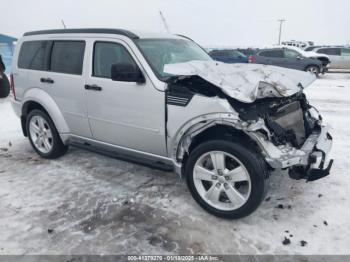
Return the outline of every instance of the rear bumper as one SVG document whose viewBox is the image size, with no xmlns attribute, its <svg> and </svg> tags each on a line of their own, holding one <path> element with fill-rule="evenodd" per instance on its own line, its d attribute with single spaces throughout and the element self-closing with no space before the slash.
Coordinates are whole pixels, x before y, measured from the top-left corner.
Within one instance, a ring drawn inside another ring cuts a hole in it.
<svg viewBox="0 0 350 262">
<path fill-rule="evenodd" d="M 294 166 L 310 166 L 310 170 L 314 169 L 319 170 L 325 170 L 329 167 L 326 165 L 332 145 L 332 138 L 330 134 L 329 135 L 330 126 L 322 126 L 320 131 L 316 131 L 311 134 L 306 140 L 303 145 L 300 149 L 291 148 L 286 146 L 282 146 L 278 148 L 279 150 L 278 157 L 267 157 L 266 159 L 269 164 L 272 168 L 281 169 L 288 168 Z M 331 163 L 329 168 L 330 170 Z"/>
<path fill-rule="evenodd" d="M 16 100 L 15 101 L 13 97 L 11 97 L 11 104 L 14 111 L 17 116 L 20 117 L 22 112 L 21 111 L 21 102 Z"/>
</svg>

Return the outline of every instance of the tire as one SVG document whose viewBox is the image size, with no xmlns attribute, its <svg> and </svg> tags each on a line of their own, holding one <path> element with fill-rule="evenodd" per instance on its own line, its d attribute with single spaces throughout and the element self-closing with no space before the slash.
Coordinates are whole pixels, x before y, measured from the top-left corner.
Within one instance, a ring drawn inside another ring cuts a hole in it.
<svg viewBox="0 0 350 262">
<path fill-rule="evenodd" d="M 53 122 L 46 112 L 42 111 L 43 110 L 33 109 L 28 115 L 26 119 L 26 128 L 29 140 L 34 150 L 42 157 L 48 159 L 54 159 L 59 157 L 65 154 L 68 150 L 68 146 L 64 145 Z"/>
<path fill-rule="evenodd" d="M 247 216 L 257 209 L 264 197 L 266 188 L 265 183 L 268 176 L 268 172 L 266 164 L 259 154 L 237 142 L 221 140 L 212 140 L 201 144 L 194 149 L 190 154 L 186 163 L 185 172 L 188 187 L 194 199 L 200 206 L 211 214 L 215 216 L 227 219 L 237 219 Z M 222 158 L 223 160 L 223 169 L 215 168 L 214 165 L 218 167 Z M 210 174 L 215 173 L 210 182 Z M 203 177 L 209 181 L 202 180 Z M 223 159 L 220 154 L 224 155 Z M 212 161 L 215 157 L 216 161 Z M 207 171 L 211 172 L 208 175 Z"/>
<path fill-rule="evenodd" d="M 9 81 L 5 73 L 0 72 L 0 98 L 5 98 L 9 95 L 10 91 L 10 85 Z"/>
<path fill-rule="evenodd" d="M 311 66 L 307 66 L 305 70 L 305 71 L 313 73 L 317 76 L 320 74 L 320 68 L 318 66 L 314 65 L 309 65 Z"/>
</svg>

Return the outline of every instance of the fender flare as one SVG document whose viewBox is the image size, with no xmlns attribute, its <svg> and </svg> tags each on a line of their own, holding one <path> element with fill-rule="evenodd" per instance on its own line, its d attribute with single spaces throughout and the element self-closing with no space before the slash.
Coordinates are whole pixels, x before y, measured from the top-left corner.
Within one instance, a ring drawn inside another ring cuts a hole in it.
<svg viewBox="0 0 350 262">
<path fill-rule="evenodd" d="M 32 88 L 25 92 L 24 97 L 21 102 L 22 104 L 22 113 L 21 111 L 22 116 L 26 115 L 26 109 L 30 102 L 35 102 L 41 105 L 47 112 L 53 121 L 58 132 L 61 136 L 61 134 L 70 133 L 70 130 L 64 118 L 64 117 L 55 101 L 52 98 L 48 93 L 41 89 L 37 88 Z"/>
<path fill-rule="evenodd" d="M 179 129 L 170 142 L 170 156 L 174 162 L 178 162 L 182 160 L 184 155 L 188 150 L 192 140 L 192 138 L 196 136 L 204 131 L 209 128 L 218 125 L 225 125 L 236 129 L 242 131 L 251 137 L 250 132 L 255 131 L 259 129 L 264 129 L 268 134 L 269 132 L 266 128 L 263 120 L 260 120 L 254 123 L 249 124 L 239 119 L 238 115 L 234 113 L 215 113 L 211 114 L 208 114 L 197 117 L 187 122 Z"/>
</svg>

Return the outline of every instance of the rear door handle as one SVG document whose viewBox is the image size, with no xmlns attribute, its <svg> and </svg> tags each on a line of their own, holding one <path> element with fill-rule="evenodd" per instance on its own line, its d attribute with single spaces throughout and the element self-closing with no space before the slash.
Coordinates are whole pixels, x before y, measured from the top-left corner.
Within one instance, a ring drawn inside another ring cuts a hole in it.
<svg viewBox="0 0 350 262">
<path fill-rule="evenodd" d="M 85 89 L 87 90 L 102 91 L 102 87 L 101 87 L 97 85 L 85 85 Z"/>
<path fill-rule="evenodd" d="M 53 84 L 54 82 L 54 80 L 50 78 L 40 78 L 40 81 L 43 83 L 48 83 Z"/>
</svg>

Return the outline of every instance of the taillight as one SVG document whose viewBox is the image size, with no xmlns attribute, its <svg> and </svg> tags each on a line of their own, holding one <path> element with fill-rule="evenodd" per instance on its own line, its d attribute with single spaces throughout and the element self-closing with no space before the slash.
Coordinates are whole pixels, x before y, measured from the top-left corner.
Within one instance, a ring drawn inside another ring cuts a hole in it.
<svg viewBox="0 0 350 262">
<path fill-rule="evenodd" d="M 10 87 L 12 94 L 14 98 L 15 101 L 16 99 L 15 87 L 13 74 L 11 74 L 10 77 Z"/>
<path fill-rule="evenodd" d="M 248 63 L 253 63 L 254 61 L 254 56 L 253 55 L 249 55 L 248 59 Z"/>
</svg>

